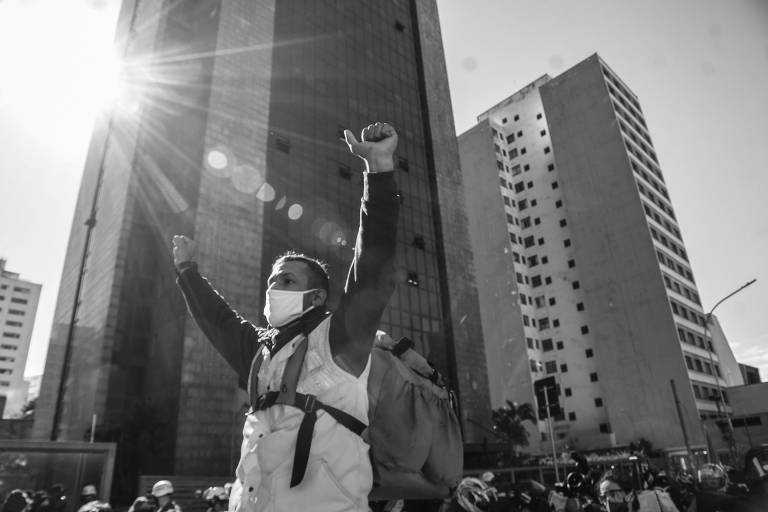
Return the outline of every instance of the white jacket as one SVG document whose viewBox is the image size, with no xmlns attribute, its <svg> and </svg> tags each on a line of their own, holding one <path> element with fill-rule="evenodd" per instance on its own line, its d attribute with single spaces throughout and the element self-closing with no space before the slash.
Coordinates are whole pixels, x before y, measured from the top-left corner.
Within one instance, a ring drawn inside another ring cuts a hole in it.
<svg viewBox="0 0 768 512">
<path fill-rule="evenodd" d="M 359 436 L 337 422 L 324 411 L 318 411 L 306 472 L 300 484 L 290 489 L 290 482 L 298 428 L 304 415 L 302 411 L 291 406 L 277 405 L 267 409 L 247 415 L 244 427 L 240 461 L 236 472 L 238 480 L 233 488 L 229 503 L 231 511 L 244 512 L 368 512 L 368 497 L 372 484 L 372 470 L 368 454 L 369 447 Z M 363 373 L 357 378 L 340 368 L 332 359 L 329 343 L 330 315 L 309 336 L 307 350 L 297 386 L 297 392 L 315 395 L 321 402 L 349 413 L 367 425 L 368 403 L 367 386 L 370 369 L 370 357 Z M 285 364 L 303 337 L 298 335 L 272 358 L 265 352 L 259 375 L 259 394 L 279 389 Z"/>
</svg>

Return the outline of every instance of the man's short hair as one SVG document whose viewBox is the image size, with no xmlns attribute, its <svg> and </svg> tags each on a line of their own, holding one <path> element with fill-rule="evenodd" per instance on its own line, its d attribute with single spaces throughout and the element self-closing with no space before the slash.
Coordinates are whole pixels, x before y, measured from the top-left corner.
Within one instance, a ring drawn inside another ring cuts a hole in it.
<svg viewBox="0 0 768 512">
<path fill-rule="evenodd" d="M 310 275 L 309 286 L 312 288 L 319 288 L 324 290 L 329 294 L 329 275 L 327 265 L 322 261 L 304 254 L 293 251 L 288 251 L 280 256 L 274 261 L 273 266 L 288 261 L 299 261 L 305 263 L 310 270 Z"/>
</svg>

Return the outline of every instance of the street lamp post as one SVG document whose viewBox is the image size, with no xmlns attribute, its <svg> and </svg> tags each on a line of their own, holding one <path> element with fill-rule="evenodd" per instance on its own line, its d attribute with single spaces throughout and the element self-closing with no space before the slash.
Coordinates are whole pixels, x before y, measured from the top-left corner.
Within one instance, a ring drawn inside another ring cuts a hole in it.
<svg viewBox="0 0 768 512">
<path fill-rule="evenodd" d="M 735 440 L 733 436 L 733 427 L 730 415 L 727 409 L 722 388 L 720 384 L 720 375 L 717 371 L 715 365 L 712 355 L 714 348 L 707 338 L 708 327 L 712 318 L 713 313 L 718 306 L 726 300 L 756 282 L 756 278 L 751 280 L 718 301 L 705 316 L 704 335 L 704 340 L 707 345 L 707 350 L 711 367 L 717 390 L 716 404 L 718 419 L 724 413 L 726 417 L 730 439 L 728 443 L 731 459 L 735 461 Z"/>
</svg>

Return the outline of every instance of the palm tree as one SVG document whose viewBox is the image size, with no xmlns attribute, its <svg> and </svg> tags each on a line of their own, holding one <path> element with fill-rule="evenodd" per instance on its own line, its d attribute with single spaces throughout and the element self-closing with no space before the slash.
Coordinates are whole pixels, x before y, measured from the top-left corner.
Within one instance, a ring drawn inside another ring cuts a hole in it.
<svg viewBox="0 0 768 512">
<path fill-rule="evenodd" d="M 510 450 L 509 454 L 511 459 L 512 454 L 516 452 L 515 448 L 528 446 L 529 442 L 529 435 L 524 426 L 522 421 L 530 421 L 535 424 L 537 420 L 535 409 L 530 403 L 517 404 L 507 400 L 506 406 L 492 411 L 493 432 L 496 437 L 507 444 Z"/>
</svg>

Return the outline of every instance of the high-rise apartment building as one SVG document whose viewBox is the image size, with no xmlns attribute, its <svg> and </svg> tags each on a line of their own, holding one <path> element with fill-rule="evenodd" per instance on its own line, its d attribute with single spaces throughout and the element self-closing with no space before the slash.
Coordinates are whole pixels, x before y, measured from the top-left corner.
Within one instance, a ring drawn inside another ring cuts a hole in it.
<svg viewBox="0 0 768 512">
<path fill-rule="evenodd" d="M 556 376 L 562 413 L 555 419 L 554 433 L 561 446 L 596 448 L 648 439 L 657 447 L 684 448 L 681 418 L 692 446 L 705 442 L 699 418 L 717 414 L 716 389 L 727 385 L 709 330 L 705 340 L 704 314 L 678 223 L 637 96 L 596 54 L 554 78 L 542 77 L 478 116 L 478 124 L 458 137 L 478 280 L 492 402 L 495 406 L 505 399 L 533 402 L 532 382 L 544 377 Z M 678 417 L 672 381 L 679 401 Z M 538 428 L 546 439 L 544 423 Z"/>
<path fill-rule="evenodd" d="M 0 409 L 0 414 L 4 418 L 12 417 L 20 413 L 28 398 L 28 385 L 24 379 L 24 373 L 42 285 L 21 279 L 19 274 L 6 270 L 6 259 L 0 259 L 0 397 L 4 398 L 4 408 Z"/>
<path fill-rule="evenodd" d="M 435 1 L 346 2 L 221 0 L 145 2 L 125 0 L 119 19 L 118 40 L 124 51 L 135 101 L 125 113 L 119 106 L 94 134 L 75 213 L 35 425 L 35 435 L 82 440 L 96 414 L 96 439 L 120 438 L 134 442 L 135 451 L 118 450 L 117 465 L 131 487 L 137 474 L 230 474 L 237 459 L 244 401 L 234 375 L 189 318 L 176 286 L 170 251 L 171 236 L 181 232 L 198 240 L 200 269 L 244 317 L 259 321 L 271 261 L 290 248 L 322 258 L 330 265 L 333 295 L 338 295 L 352 257 L 362 184 L 360 163 L 339 139 L 344 128 L 358 130 L 376 119 L 391 122 L 401 135 L 396 165 L 404 202 L 400 221 L 398 263 L 401 281 L 381 325 L 394 336 L 408 336 L 448 376 L 459 392 L 463 419 L 487 420 L 490 415 L 480 323 L 445 66 Z M 75 324 L 70 323 L 88 229 L 92 228 Z M 480 441 L 473 422 L 465 422 L 467 441 Z"/>
</svg>

